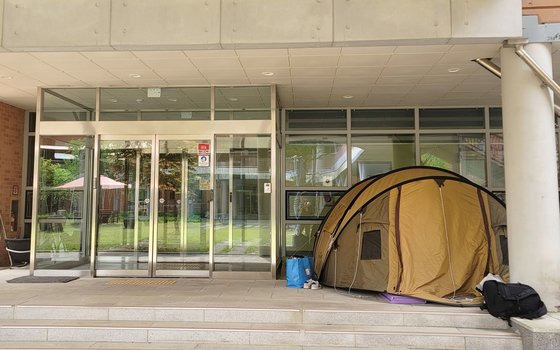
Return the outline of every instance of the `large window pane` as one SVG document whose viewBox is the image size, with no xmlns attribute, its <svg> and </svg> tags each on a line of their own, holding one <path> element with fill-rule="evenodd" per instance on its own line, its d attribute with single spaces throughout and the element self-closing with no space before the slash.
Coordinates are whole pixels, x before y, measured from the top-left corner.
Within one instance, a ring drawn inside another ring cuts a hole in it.
<svg viewBox="0 0 560 350">
<path fill-rule="evenodd" d="M 342 191 L 286 191 L 286 220 L 322 220 L 341 197 L 345 193 Z"/>
<path fill-rule="evenodd" d="M 422 165 L 438 167 L 459 173 L 479 185 L 486 186 L 486 181 L 485 140 L 483 134 L 428 134 L 420 136 L 420 156 Z"/>
<path fill-rule="evenodd" d="M 415 165 L 415 154 L 414 135 L 363 135 L 358 136 L 352 136 L 352 183 L 356 183 L 366 178 L 383 173 L 398 168 Z"/>
<path fill-rule="evenodd" d="M 100 111 L 100 120 L 113 121 L 148 120 L 210 120 L 210 88 L 206 87 L 194 87 L 192 88 L 109 88 L 101 90 Z"/>
<path fill-rule="evenodd" d="M 286 136 L 285 166 L 286 170 L 286 186 L 291 187 L 306 186 L 330 187 L 335 186 L 346 186 L 347 182 L 347 157 L 346 136 L 331 135 L 325 136 L 298 136 Z"/>
<path fill-rule="evenodd" d="M 44 89 L 41 121 L 90 121 L 95 119 L 96 94 L 96 90 L 91 88 L 87 89 Z"/>
<path fill-rule="evenodd" d="M 215 88 L 215 120 L 252 120 L 259 119 L 268 120 L 271 116 L 271 93 L 269 85 L 264 87 L 219 87 Z"/>
<path fill-rule="evenodd" d="M 365 110 L 359 109 L 357 110 L 352 110 L 351 119 L 351 125 L 353 130 L 388 129 L 414 129 L 414 109 L 379 109 Z"/>
<path fill-rule="evenodd" d="M 40 138 L 39 183 L 39 197 L 35 269 L 89 269 L 90 239 L 90 214 L 92 171 L 93 137 L 73 136 L 44 136 Z"/>
<path fill-rule="evenodd" d="M 494 188 L 505 188 L 504 161 L 504 153 L 503 134 L 490 134 L 490 150 L 491 164 L 490 175 L 492 180 L 490 185 Z"/>
<path fill-rule="evenodd" d="M 286 110 L 286 130 L 291 130 L 295 131 L 300 130 L 347 130 L 347 123 L 346 110 Z"/>
<path fill-rule="evenodd" d="M 296 224 L 286 224 L 285 228 L 286 234 L 286 256 L 299 255 L 312 255 L 314 241 L 316 233 L 320 225 L 319 223 L 298 223 Z"/>
<path fill-rule="evenodd" d="M 271 227 L 271 195 L 269 189 L 271 185 L 271 137 L 267 135 L 256 135 L 252 136 L 238 135 L 222 135 L 216 137 L 215 184 L 214 246 L 215 266 L 215 271 L 270 271 Z"/>
<path fill-rule="evenodd" d="M 419 109 L 419 116 L 420 128 L 425 129 L 452 129 L 475 128 L 484 128 L 484 108 L 439 108 L 435 109 Z"/>
</svg>

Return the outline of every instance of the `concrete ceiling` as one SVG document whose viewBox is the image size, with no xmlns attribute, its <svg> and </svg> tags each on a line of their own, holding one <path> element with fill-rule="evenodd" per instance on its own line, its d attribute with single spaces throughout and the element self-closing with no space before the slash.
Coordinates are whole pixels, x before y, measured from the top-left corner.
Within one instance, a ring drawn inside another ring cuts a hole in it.
<svg viewBox="0 0 560 350">
<path fill-rule="evenodd" d="M 469 44 L 465 45 L 439 45 L 262 49 L 170 51 L 107 51 L 85 52 L 0 52 L 0 100 L 28 110 L 36 109 L 36 87 L 137 87 L 277 84 L 280 105 L 287 108 L 300 107 L 369 106 L 373 107 L 500 105 L 500 80 L 470 61 L 480 57 L 490 57 L 499 60 L 499 44 Z M 557 52 L 554 59 L 557 65 L 560 57 Z M 265 75 L 268 71 L 275 75 Z"/>
</svg>

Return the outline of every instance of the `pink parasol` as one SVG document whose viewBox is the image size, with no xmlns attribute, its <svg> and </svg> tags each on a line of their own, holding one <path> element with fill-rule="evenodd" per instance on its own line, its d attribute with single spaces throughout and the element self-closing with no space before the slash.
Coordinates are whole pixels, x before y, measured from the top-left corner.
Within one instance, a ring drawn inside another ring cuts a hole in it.
<svg viewBox="0 0 560 350">
<path fill-rule="evenodd" d="M 120 189 L 125 187 L 125 184 L 102 175 L 100 177 L 100 182 L 101 188 L 106 189 Z M 58 189 L 83 189 L 84 183 L 84 177 L 79 178 L 62 185 L 55 187 Z"/>
</svg>

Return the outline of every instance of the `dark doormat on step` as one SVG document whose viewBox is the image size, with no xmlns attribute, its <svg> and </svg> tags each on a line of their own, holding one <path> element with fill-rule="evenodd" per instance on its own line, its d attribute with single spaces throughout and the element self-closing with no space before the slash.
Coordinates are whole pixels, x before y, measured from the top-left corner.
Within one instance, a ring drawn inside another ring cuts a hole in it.
<svg viewBox="0 0 560 350">
<path fill-rule="evenodd" d="M 70 276 L 24 276 L 5 281 L 8 283 L 66 283 L 77 279 L 80 277 Z"/>
</svg>

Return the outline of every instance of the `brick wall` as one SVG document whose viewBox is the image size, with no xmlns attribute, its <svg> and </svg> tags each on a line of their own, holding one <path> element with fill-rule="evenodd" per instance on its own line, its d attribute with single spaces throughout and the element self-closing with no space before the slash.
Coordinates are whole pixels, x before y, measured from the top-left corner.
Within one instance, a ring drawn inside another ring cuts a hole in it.
<svg viewBox="0 0 560 350">
<path fill-rule="evenodd" d="M 540 23 L 560 23 L 560 0 L 523 0 L 522 4 L 523 8 L 523 15 L 537 15 Z"/>
<path fill-rule="evenodd" d="M 25 114 L 24 110 L 0 102 L 0 212 L 4 221 L 8 236 L 12 237 L 16 236 L 16 232 L 10 232 L 10 226 L 11 199 L 17 199 L 21 200 L 21 194 L 23 150 L 24 122 Z M 0 266 L 8 266 L 9 262 L 5 246 L 4 240 L 0 238 Z M 14 184 L 18 189 L 18 195 L 12 195 L 12 191 Z M 19 227 L 17 233 L 20 233 L 22 229 L 22 223 L 18 222 Z"/>
</svg>

